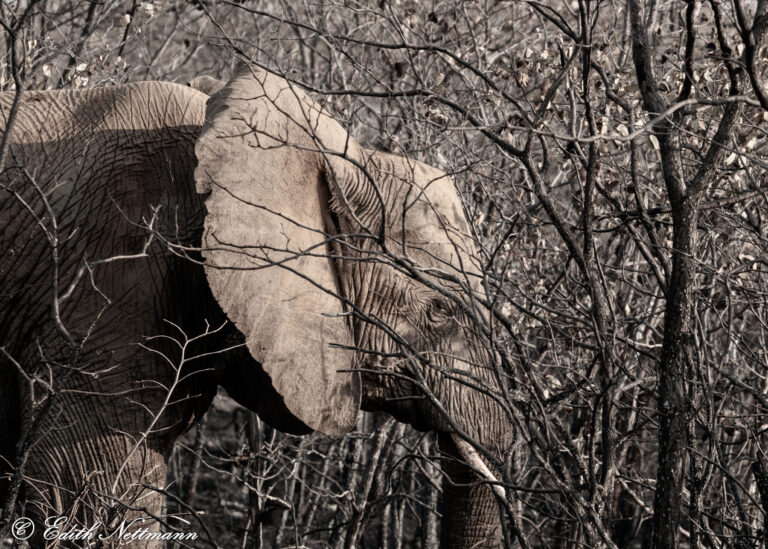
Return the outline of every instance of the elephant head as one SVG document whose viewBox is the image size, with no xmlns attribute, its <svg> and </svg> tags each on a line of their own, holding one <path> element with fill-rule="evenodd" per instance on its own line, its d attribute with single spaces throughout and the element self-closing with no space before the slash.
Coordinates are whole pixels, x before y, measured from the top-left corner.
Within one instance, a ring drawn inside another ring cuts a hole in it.
<svg viewBox="0 0 768 549">
<path fill-rule="evenodd" d="M 206 194 L 207 213 L 202 247 L 206 273 L 212 292 L 228 317 L 244 335 L 251 355 L 260 362 L 291 413 L 308 427 L 330 434 L 345 433 L 354 426 L 359 408 L 382 409 L 421 429 L 434 429 L 444 434 L 440 440 L 455 454 L 472 454 L 458 436 L 470 437 L 500 457 L 511 432 L 502 407 L 494 397 L 501 387 L 479 329 L 489 321 L 476 301 L 480 290 L 480 269 L 461 203 L 451 181 L 443 172 L 413 160 L 364 149 L 343 128 L 304 93 L 277 75 L 252 67 L 243 67 L 235 78 L 207 102 L 206 121 L 195 149 L 198 162 L 195 175 L 198 192 Z M 487 485 L 446 489 L 444 541 L 452 547 L 497 546 L 500 534 L 497 508 Z M 479 480 L 454 469 L 449 474 L 456 480 Z M 475 466 L 491 474 L 477 453 L 472 455 Z"/>
</svg>

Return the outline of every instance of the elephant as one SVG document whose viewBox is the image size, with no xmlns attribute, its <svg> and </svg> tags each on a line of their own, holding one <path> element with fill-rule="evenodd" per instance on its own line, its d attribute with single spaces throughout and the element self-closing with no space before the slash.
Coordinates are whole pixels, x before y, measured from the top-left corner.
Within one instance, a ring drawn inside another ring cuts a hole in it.
<svg viewBox="0 0 768 549">
<path fill-rule="evenodd" d="M 482 304 L 481 267 L 457 191 L 446 173 L 412 159 L 363 148 L 329 113 L 281 75 L 243 64 L 232 80 L 209 96 L 194 88 L 166 82 L 141 82 L 83 90 L 25 91 L 13 115 L 14 93 L 0 95 L 6 149 L 0 153 L 0 304 L 0 420 L 5 438 L 0 440 L 1 501 L 18 498 L 34 521 L 67 514 L 84 524 L 113 525 L 124 517 L 158 517 L 163 495 L 147 487 L 163 486 L 172 443 L 205 413 L 219 385 L 277 429 L 290 433 L 344 434 L 353 428 L 360 410 L 381 410 L 421 430 L 437 430 L 446 474 L 441 542 L 444 547 L 499 547 L 504 539 L 498 500 L 506 495 L 488 465 L 505 457 L 513 435 L 501 394 L 506 386 L 486 337 L 491 318 Z M 133 546 L 155 547 L 158 541 L 133 541 Z"/>
</svg>

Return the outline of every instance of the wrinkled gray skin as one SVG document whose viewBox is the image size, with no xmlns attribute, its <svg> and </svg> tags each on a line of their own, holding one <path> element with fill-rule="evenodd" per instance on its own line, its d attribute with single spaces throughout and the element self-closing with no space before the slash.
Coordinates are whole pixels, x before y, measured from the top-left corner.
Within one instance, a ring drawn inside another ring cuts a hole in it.
<svg viewBox="0 0 768 549">
<path fill-rule="evenodd" d="M 448 178 L 430 167 L 362 149 L 338 125 L 305 96 L 274 75 L 245 70 L 207 105 L 207 96 L 189 87 L 153 81 L 84 91 L 25 92 L 11 135 L 0 181 L 0 401 L 0 457 L 13 461 L 17 442 L 35 420 L 29 413 L 30 398 L 43 399 L 46 387 L 34 384 L 34 396 L 18 369 L 55 380 L 53 404 L 35 431 L 23 474 L 34 482 L 24 484 L 21 495 L 32 517 L 70 514 L 87 525 L 115 517 L 104 513 L 116 499 L 132 502 L 129 518 L 161 513 L 162 497 L 141 486 L 164 486 L 167 457 L 174 442 L 207 408 L 218 384 L 278 429 L 301 434 L 314 429 L 333 434 L 352 429 L 359 407 L 385 410 L 418 428 L 450 433 L 455 429 L 428 399 L 402 399 L 421 391 L 386 372 L 409 373 L 407 361 L 380 353 L 420 353 L 430 364 L 412 362 L 425 385 L 462 430 L 499 456 L 510 434 L 499 408 L 487 397 L 441 375 L 440 368 L 452 368 L 454 377 L 472 376 L 495 388 L 487 356 L 458 305 L 384 262 L 368 260 L 381 249 L 374 239 L 348 236 L 327 242 L 323 234 L 361 233 L 360 222 L 377 232 L 382 223 L 393 256 L 455 275 L 457 264 L 471 272 L 471 244 L 458 199 Z M 473 486 L 445 486 L 444 547 L 498 547 L 501 535 L 494 495 L 463 466 L 445 465 L 451 478 Z M 315 253 L 285 260 L 280 266 L 260 267 L 317 243 Z M 0 94 L 1 119 L 6 122 L 13 94 Z M 360 165 L 374 178 L 384 201 L 378 202 Z M 370 320 L 376 318 L 397 330 L 397 338 L 386 334 Z M 440 440 L 444 451 L 457 453 L 445 433 Z M 242 131 L 246 120 L 259 139 Z M 0 496 L 4 502 L 9 483 L 0 484 Z M 358 352 L 331 346 L 329 342 L 358 348 Z M 308 138 L 307 127 L 315 128 L 318 139 Z M 422 270 L 428 284 L 438 279 Z"/>
</svg>

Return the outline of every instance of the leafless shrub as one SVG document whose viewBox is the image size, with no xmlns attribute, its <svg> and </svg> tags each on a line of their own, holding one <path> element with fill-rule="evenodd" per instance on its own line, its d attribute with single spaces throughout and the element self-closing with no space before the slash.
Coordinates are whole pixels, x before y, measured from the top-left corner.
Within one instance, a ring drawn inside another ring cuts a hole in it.
<svg viewBox="0 0 768 549">
<path fill-rule="evenodd" d="M 82 87 L 147 79 L 186 81 L 200 73 L 228 79 L 238 58 L 273 68 L 315 93 L 367 146 L 419 159 L 449 171 L 459 186 L 485 268 L 486 305 L 496 320 L 486 342 L 499 355 L 511 389 L 505 397 L 517 435 L 496 473 L 503 480 L 514 515 L 506 524 L 528 547 L 763 546 L 767 541 L 768 479 L 765 449 L 768 377 L 766 287 L 766 166 L 768 150 L 767 1 L 731 0 L 491 2 L 433 1 L 291 3 L 155 1 L 10 3 L 1 7 L 6 36 L 2 89 Z M 210 414 L 176 449 L 167 491 L 169 511 L 204 521 L 212 544 L 222 546 L 430 547 L 435 543 L 440 487 L 435 440 L 383 418 L 365 415 L 356 433 L 338 438 L 282 436 L 242 409 Z"/>
</svg>

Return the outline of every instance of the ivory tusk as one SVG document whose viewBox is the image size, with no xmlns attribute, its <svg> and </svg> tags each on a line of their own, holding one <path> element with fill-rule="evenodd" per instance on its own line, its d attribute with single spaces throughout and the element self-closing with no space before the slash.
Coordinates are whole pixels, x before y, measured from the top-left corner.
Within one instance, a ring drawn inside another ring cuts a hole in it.
<svg viewBox="0 0 768 549">
<path fill-rule="evenodd" d="M 457 435 L 452 433 L 450 436 L 460 455 L 466 461 L 468 465 L 481 475 L 486 480 L 490 482 L 490 486 L 497 496 L 506 501 L 506 491 L 499 483 L 499 482 L 480 457 L 474 447 Z"/>
</svg>

